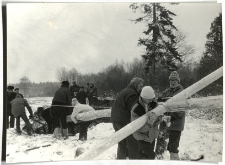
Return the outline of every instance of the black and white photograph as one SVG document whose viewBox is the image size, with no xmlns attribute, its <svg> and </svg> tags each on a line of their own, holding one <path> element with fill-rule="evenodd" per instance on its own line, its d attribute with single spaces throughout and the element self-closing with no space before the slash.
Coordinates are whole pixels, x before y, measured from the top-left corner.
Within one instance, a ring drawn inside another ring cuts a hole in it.
<svg viewBox="0 0 225 165">
<path fill-rule="evenodd" d="M 222 17 L 222 4 L 215 2 L 202 2 L 192 3 L 176 2 L 172 3 L 158 2 L 109 2 L 31 3 L 6 3 L 7 47 L 6 56 L 6 85 L 4 90 L 6 94 L 4 116 L 6 135 L 6 163 L 24 163 L 70 161 L 107 160 L 142 160 L 192 162 L 194 161 L 214 163 L 222 162 L 223 154 L 223 50 Z"/>
</svg>

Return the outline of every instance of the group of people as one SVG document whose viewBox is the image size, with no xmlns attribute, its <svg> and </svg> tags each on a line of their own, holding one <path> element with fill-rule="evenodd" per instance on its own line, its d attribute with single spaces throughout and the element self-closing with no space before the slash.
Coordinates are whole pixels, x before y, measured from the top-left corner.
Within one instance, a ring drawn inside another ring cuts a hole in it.
<svg viewBox="0 0 225 165">
<path fill-rule="evenodd" d="M 10 128 L 14 128 L 15 120 L 16 117 L 16 130 L 18 134 L 21 134 L 22 132 L 20 126 L 20 118 L 22 118 L 25 123 L 29 135 L 31 135 L 33 131 L 30 123 L 25 111 L 25 107 L 27 108 L 30 114 L 30 118 L 33 118 L 33 112 L 31 108 L 26 99 L 24 99 L 22 94 L 19 93 L 19 88 L 15 88 L 14 90 L 14 86 L 8 86 L 7 89 L 7 121 L 6 125 L 7 129 Z"/>
<path fill-rule="evenodd" d="M 130 159 L 155 159 L 156 155 L 154 150 L 155 146 L 155 142 L 159 135 L 161 125 L 166 123 L 162 123 L 169 120 L 170 118 L 169 135 L 169 141 L 167 149 L 170 153 L 170 160 L 179 160 L 178 150 L 181 134 L 184 128 L 185 118 L 185 112 L 180 112 L 166 113 L 156 112 L 156 117 L 153 124 L 152 122 L 152 118 L 148 117 L 147 123 L 142 127 L 131 135 L 124 139 L 118 143 L 117 155 L 117 159 L 126 159 L 127 157 Z M 153 110 L 158 105 L 154 90 L 151 86 L 144 86 L 144 80 L 135 76 L 131 81 L 127 87 L 119 93 L 111 111 L 111 121 L 116 132 L 131 122 L 135 120 L 148 112 Z M 170 87 L 164 91 L 160 97 L 165 98 L 172 97 L 183 90 L 182 86 L 180 85 L 180 81 L 179 74 L 174 70 L 169 77 L 169 81 Z M 167 120 L 163 121 L 163 118 Z M 165 127 L 162 128 L 165 129 Z"/>
<path fill-rule="evenodd" d="M 76 82 L 77 81 L 73 81 L 73 85 L 70 88 L 71 97 L 73 98 L 77 98 L 78 101 L 82 104 L 88 104 L 92 106 L 94 106 L 97 99 L 97 89 L 94 84 L 95 83 L 89 82 L 91 83 L 87 83 L 87 87 L 85 91 L 84 86 L 78 86 Z"/>
<path fill-rule="evenodd" d="M 90 106 L 94 104 L 94 100 L 97 96 L 97 89 L 93 83 L 89 83 L 86 92 L 83 86 L 78 86 L 74 80 L 71 88 L 68 81 L 62 81 L 61 86 L 55 93 L 52 101 L 51 108 L 44 109 L 40 109 L 36 112 L 44 118 L 48 125 L 49 133 L 53 133 L 54 137 L 58 139 L 62 138 L 64 139 L 68 139 L 68 127 L 67 116 L 71 114 L 72 125 L 72 129 L 76 124 L 80 124 L 80 131 L 79 140 L 87 140 L 87 129 L 91 122 L 89 121 L 78 121 L 75 116 L 79 113 L 94 111 L 94 107 Z M 169 133 L 169 141 L 167 149 L 170 153 L 170 160 L 179 160 L 179 145 L 181 134 L 184 128 L 185 118 L 185 112 L 174 112 L 166 113 L 156 112 L 156 117 L 153 124 L 152 122 L 152 118 L 148 117 L 147 123 L 142 127 L 118 143 L 117 155 L 117 159 L 126 159 L 127 157 L 130 159 L 155 159 L 156 155 L 154 149 L 156 140 L 159 136 L 160 128 L 165 130 L 165 122 L 162 118 L 170 119 Z M 117 131 L 126 126 L 126 125 L 151 111 L 158 106 L 157 99 L 154 90 L 151 86 L 144 86 L 144 80 L 135 76 L 130 82 L 126 88 L 119 93 L 111 109 L 111 121 L 116 132 Z M 21 134 L 20 123 L 20 117 L 24 120 L 28 133 L 31 134 L 32 130 L 30 122 L 25 113 L 25 107 L 27 108 L 30 114 L 30 118 L 33 118 L 33 112 L 26 99 L 24 99 L 22 94 L 20 94 L 18 88 L 13 91 L 14 87 L 12 86 L 8 86 L 7 97 L 7 128 L 13 128 L 15 117 L 16 119 L 16 129 L 18 134 Z M 168 98 L 172 97 L 183 90 L 182 86 L 180 84 L 179 74 L 175 71 L 169 75 L 169 88 L 162 92 L 161 98 Z"/>
<path fill-rule="evenodd" d="M 51 107 L 44 108 L 39 106 L 37 110 L 33 115 L 33 111 L 28 103 L 26 99 L 24 99 L 22 94 L 19 93 L 19 88 L 14 89 L 14 86 L 7 86 L 7 128 L 14 128 L 15 117 L 16 119 L 16 130 L 18 135 L 21 135 L 22 132 L 20 126 L 20 118 L 24 119 L 25 125 L 23 129 L 27 130 L 29 136 L 30 135 L 35 132 L 32 128 L 32 126 L 25 112 L 25 108 L 27 108 L 30 114 L 29 118 L 39 120 L 45 120 L 47 124 L 48 128 L 46 133 L 55 135 L 53 136 L 58 139 L 62 137 L 65 139 L 68 139 L 68 127 L 67 116 L 71 115 L 72 122 L 68 122 L 71 129 L 72 134 L 75 135 L 74 131 L 74 127 L 79 124 L 80 129 L 79 140 L 87 140 L 87 129 L 91 122 L 80 122 L 75 119 L 76 114 L 89 111 L 94 111 L 94 108 L 89 105 L 94 105 L 94 99 L 97 98 L 97 89 L 93 83 L 88 83 L 87 90 L 85 91 L 83 86 L 78 86 L 74 80 L 72 87 L 69 87 L 69 81 L 63 81 L 60 88 L 56 91 L 52 101 Z"/>
<path fill-rule="evenodd" d="M 55 138 L 60 139 L 61 137 L 64 139 L 68 139 L 68 125 L 71 129 L 71 131 L 73 135 L 75 134 L 74 129 L 74 128 L 78 123 L 80 127 L 80 129 L 79 140 L 83 140 L 81 141 L 87 140 L 87 129 L 90 124 L 90 121 L 77 121 L 75 116 L 79 113 L 81 113 L 89 111 L 94 111 L 94 108 L 92 107 L 93 103 L 93 101 L 92 103 L 93 98 L 97 98 L 97 89 L 94 85 L 93 83 L 89 83 L 86 92 L 84 91 L 84 87 L 82 86 L 78 86 L 74 80 L 72 87 L 69 87 L 69 82 L 67 81 L 63 81 L 60 88 L 56 91 L 52 101 L 52 103 L 50 111 L 52 117 L 54 128 L 53 134 Z M 67 116 L 68 116 L 70 115 L 72 122 L 67 123 Z"/>
</svg>

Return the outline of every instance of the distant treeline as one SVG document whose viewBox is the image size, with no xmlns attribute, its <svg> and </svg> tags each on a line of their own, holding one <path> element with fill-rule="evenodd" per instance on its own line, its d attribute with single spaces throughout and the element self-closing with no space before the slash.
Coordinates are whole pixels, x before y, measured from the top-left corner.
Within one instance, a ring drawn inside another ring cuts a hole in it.
<svg viewBox="0 0 225 165">
<path fill-rule="evenodd" d="M 115 64 L 111 65 L 97 74 L 89 74 L 79 75 L 77 80 L 77 84 L 86 88 L 87 82 L 93 82 L 98 90 L 98 96 L 116 95 L 118 93 L 129 84 L 130 80 L 135 76 L 142 77 L 145 81 L 145 85 L 151 85 L 155 90 L 157 95 L 170 86 L 169 83 L 168 78 L 171 72 L 159 66 L 157 66 L 155 77 L 153 74 L 149 73 L 149 75 L 145 74 L 143 69 L 144 61 L 136 59 L 132 62 L 126 65 L 124 62 L 116 62 Z M 50 97 L 54 96 L 55 91 L 60 87 L 60 82 L 50 82 L 30 83 L 29 81 L 25 84 L 18 83 L 20 84 L 9 84 L 20 88 L 20 92 L 26 96 L 24 97 L 41 97 L 50 96 Z M 190 63 L 188 64 L 184 64 L 178 71 L 180 78 L 180 82 L 183 87 L 186 88 L 196 82 L 216 69 L 213 64 L 207 67 L 212 67 L 211 71 L 209 70 L 207 74 L 206 71 L 202 71 L 199 63 Z M 213 95 L 218 95 L 223 93 L 223 83 L 222 78 L 215 82 L 199 92 L 197 93 L 202 96 Z"/>
</svg>

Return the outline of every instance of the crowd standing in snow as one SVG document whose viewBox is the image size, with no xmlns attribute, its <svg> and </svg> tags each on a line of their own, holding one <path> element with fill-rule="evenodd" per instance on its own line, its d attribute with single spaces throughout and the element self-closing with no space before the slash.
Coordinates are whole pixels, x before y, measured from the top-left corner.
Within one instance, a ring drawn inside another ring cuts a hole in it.
<svg viewBox="0 0 225 165">
<path fill-rule="evenodd" d="M 111 109 L 111 116 L 110 120 L 116 132 L 131 122 L 147 113 L 148 116 L 147 123 L 142 127 L 118 143 L 117 155 L 117 159 L 150 159 L 154 160 L 158 155 L 162 155 L 165 150 L 170 151 L 170 160 L 179 160 L 178 150 L 181 134 L 184 128 L 185 118 L 185 112 L 172 112 L 168 113 L 155 112 L 153 109 L 158 106 L 157 100 L 154 90 L 151 86 L 144 86 L 144 80 L 138 77 L 134 77 L 130 82 L 126 88 L 119 93 Z M 16 117 L 17 121 L 16 128 L 18 134 L 21 134 L 20 125 L 20 117 L 24 120 L 29 135 L 32 135 L 32 128 L 25 112 L 25 107 L 27 108 L 30 114 L 30 118 L 40 119 L 41 118 L 46 121 L 48 128 L 44 133 L 53 134 L 53 138 L 65 140 L 69 138 L 68 127 L 70 128 L 72 135 L 75 135 L 74 128 L 79 125 L 80 129 L 79 140 L 83 141 L 87 140 L 87 134 L 88 128 L 92 121 L 87 119 L 87 121 L 78 121 L 75 116 L 80 113 L 96 111 L 93 107 L 95 105 L 97 97 L 97 89 L 92 82 L 87 84 L 87 90 L 85 91 L 83 86 L 78 86 L 75 80 L 69 89 L 69 81 L 62 81 L 61 87 L 56 91 L 50 108 L 37 107 L 38 108 L 34 115 L 31 108 L 18 89 L 13 93 L 13 86 L 8 86 L 7 99 L 7 117 L 11 119 L 7 121 L 8 129 L 10 123 L 10 128 L 14 128 L 14 118 Z M 179 74 L 175 71 L 170 74 L 169 79 L 170 87 L 161 93 L 163 94 L 157 99 L 159 100 L 167 99 L 175 95 L 183 90 L 183 88 L 180 84 Z M 166 137 L 170 139 L 166 149 L 164 145 Z M 148 113 L 150 111 L 154 111 L 156 115 L 154 118 Z M 72 122 L 68 122 L 68 115 L 70 115 Z M 156 149 L 154 151 L 156 139 L 157 139 Z M 171 123 L 169 127 L 167 123 Z"/>
</svg>

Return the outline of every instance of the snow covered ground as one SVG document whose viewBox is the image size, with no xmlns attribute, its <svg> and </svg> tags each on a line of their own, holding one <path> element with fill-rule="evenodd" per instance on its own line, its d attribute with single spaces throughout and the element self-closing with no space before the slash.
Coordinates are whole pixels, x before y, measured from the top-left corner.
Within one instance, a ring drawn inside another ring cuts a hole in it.
<svg viewBox="0 0 225 165">
<path fill-rule="evenodd" d="M 7 130 L 7 152 L 6 163 L 28 162 L 55 161 L 70 160 L 74 160 L 76 150 L 81 147 L 86 151 L 94 146 L 99 143 L 102 139 L 106 138 L 114 133 L 114 130 L 111 123 L 101 123 L 93 127 L 88 129 L 88 140 L 84 142 L 78 140 L 79 133 L 75 136 L 71 136 L 66 140 L 57 140 L 52 137 L 52 135 L 46 135 L 28 136 L 24 135 L 20 136 L 16 135 L 15 129 L 13 128 Z M 204 159 L 200 161 L 220 162 L 222 161 L 223 131 L 223 124 L 215 122 L 214 120 L 196 119 L 190 116 L 186 116 L 186 121 L 185 128 L 182 134 L 179 150 L 181 150 L 179 154 L 182 160 L 188 160 L 197 158 L 201 155 L 204 155 Z M 48 97 L 49 98 L 29 98 L 28 101 L 32 107 L 33 111 L 36 111 L 37 107 L 45 105 L 50 105 L 52 98 Z M 96 160 L 114 160 L 116 157 L 117 145 L 115 145 L 97 157 Z M 165 160 L 169 160 L 169 153 L 165 152 L 164 156 Z M 29 151 L 25 151 L 28 149 L 35 148 L 36 147 L 40 147 Z"/>
</svg>

